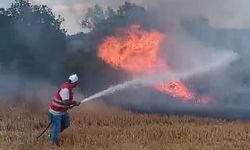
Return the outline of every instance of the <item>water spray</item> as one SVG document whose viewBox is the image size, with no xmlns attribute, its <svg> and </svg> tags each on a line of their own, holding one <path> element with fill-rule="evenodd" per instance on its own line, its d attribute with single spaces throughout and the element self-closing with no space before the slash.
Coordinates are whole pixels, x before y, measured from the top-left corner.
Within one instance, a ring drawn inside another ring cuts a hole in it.
<svg viewBox="0 0 250 150">
<path fill-rule="evenodd" d="M 175 73 L 168 74 L 164 73 L 159 73 L 149 76 L 145 76 L 132 80 L 107 88 L 107 89 L 97 93 L 82 100 L 81 103 L 83 103 L 102 97 L 108 95 L 113 94 L 119 91 L 121 91 L 129 87 L 149 86 L 151 86 L 157 83 L 166 82 L 174 80 L 180 80 L 187 79 L 193 76 L 206 74 L 212 71 L 215 71 L 227 66 L 238 59 L 238 54 L 237 54 L 233 52 L 230 52 L 225 55 L 214 61 L 206 65 L 198 67 L 192 70 L 187 72 Z"/>
</svg>

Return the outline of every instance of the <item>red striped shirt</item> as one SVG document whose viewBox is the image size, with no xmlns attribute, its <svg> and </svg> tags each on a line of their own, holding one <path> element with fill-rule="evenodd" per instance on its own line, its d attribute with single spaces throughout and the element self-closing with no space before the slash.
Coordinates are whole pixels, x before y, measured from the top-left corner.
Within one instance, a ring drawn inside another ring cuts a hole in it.
<svg viewBox="0 0 250 150">
<path fill-rule="evenodd" d="M 71 84 L 67 82 L 67 83 L 62 84 L 60 87 L 60 88 L 55 95 L 55 96 L 50 105 L 50 112 L 58 114 L 60 114 L 64 113 L 68 110 L 71 105 L 76 104 L 76 101 L 73 101 L 73 91 L 72 93 L 73 88 L 72 84 Z M 67 100 L 63 100 L 63 99 L 60 95 L 60 91 L 63 89 L 68 89 L 69 93 L 69 99 Z"/>
</svg>

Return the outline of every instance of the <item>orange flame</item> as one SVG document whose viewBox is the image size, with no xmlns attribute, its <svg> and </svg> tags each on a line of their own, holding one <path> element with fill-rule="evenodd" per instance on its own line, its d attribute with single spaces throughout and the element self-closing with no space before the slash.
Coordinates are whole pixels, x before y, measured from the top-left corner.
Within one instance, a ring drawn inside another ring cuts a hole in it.
<svg viewBox="0 0 250 150">
<path fill-rule="evenodd" d="M 142 30 L 139 25 L 133 25 L 128 28 L 118 30 L 115 36 L 111 36 L 107 37 L 99 47 L 99 51 L 98 55 L 101 59 L 115 68 L 120 68 L 135 76 L 137 75 L 144 74 L 153 73 L 159 71 L 163 72 L 167 72 L 167 64 L 160 57 L 159 50 L 160 52 L 160 44 L 165 39 L 165 35 L 155 30 L 147 31 Z M 196 94 L 190 90 L 180 81 L 170 81 L 172 82 L 160 83 L 155 85 L 154 87 L 161 92 L 171 95 L 171 96 L 180 98 L 186 101 L 190 101 L 196 97 Z"/>
<path fill-rule="evenodd" d="M 195 97 L 195 93 L 194 93 L 187 88 L 182 82 L 178 81 L 172 81 L 168 83 L 162 83 L 155 85 L 155 88 L 160 91 L 164 93 L 169 94 L 174 97 L 178 97 L 181 98 L 186 101 L 193 99 Z"/>
<path fill-rule="evenodd" d="M 114 67 L 123 69 L 133 74 L 140 74 L 152 71 L 158 66 L 163 65 L 158 57 L 158 53 L 160 46 L 160 42 L 164 39 L 164 35 L 158 32 L 148 32 L 140 30 L 140 26 L 136 25 L 132 25 L 128 30 L 120 30 L 121 36 L 113 36 L 107 37 L 104 41 L 99 47 L 99 57 L 105 61 L 105 62 L 110 64 Z"/>
</svg>

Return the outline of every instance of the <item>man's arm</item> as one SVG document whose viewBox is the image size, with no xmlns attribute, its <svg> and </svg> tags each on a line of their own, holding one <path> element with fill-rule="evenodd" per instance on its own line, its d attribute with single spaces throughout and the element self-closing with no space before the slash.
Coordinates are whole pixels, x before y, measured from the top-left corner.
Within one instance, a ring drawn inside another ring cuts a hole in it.
<svg viewBox="0 0 250 150">
<path fill-rule="evenodd" d="M 70 105 L 80 105 L 80 102 L 75 101 L 73 100 L 74 101 L 69 101 L 70 97 L 69 90 L 66 88 L 62 89 L 59 93 L 59 94 L 61 97 L 63 102 L 64 102 Z"/>
</svg>

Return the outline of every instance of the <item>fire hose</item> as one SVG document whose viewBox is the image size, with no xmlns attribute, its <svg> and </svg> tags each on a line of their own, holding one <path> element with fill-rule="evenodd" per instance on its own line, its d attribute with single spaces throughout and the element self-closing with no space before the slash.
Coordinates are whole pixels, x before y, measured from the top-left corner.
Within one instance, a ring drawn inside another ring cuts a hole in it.
<svg viewBox="0 0 250 150">
<path fill-rule="evenodd" d="M 50 121 L 46 128 L 42 131 L 44 132 L 42 132 L 37 136 L 36 140 L 38 140 L 48 129 L 51 125 L 52 123 L 52 121 Z"/>
<path fill-rule="evenodd" d="M 46 128 L 36 137 L 36 141 L 37 140 L 48 130 L 52 123 L 52 121 L 50 121 Z M 71 109 L 75 107 L 76 106 L 78 105 L 73 105 L 68 108 Z"/>
</svg>

